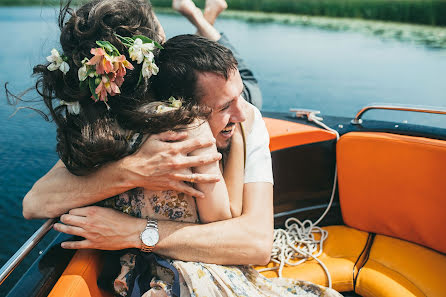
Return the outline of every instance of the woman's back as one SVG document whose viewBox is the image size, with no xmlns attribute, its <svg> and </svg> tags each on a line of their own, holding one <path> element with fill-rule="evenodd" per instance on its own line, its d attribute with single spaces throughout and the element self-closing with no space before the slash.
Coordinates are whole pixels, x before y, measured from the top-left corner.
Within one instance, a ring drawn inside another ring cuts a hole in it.
<svg viewBox="0 0 446 297">
<path fill-rule="evenodd" d="M 170 220 L 195 223 L 199 222 L 196 205 L 194 197 L 180 193 L 171 190 L 167 191 L 154 191 L 141 188 L 136 188 L 100 202 L 101 207 L 102 206 L 110 207 L 136 217 L 148 218 L 160 220 Z"/>
</svg>

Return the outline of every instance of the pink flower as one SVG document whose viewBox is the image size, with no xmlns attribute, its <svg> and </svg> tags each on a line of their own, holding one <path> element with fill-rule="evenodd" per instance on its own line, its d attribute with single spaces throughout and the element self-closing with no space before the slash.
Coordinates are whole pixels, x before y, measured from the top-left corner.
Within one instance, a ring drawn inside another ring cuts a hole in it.
<svg viewBox="0 0 446 297">
<path fill-rule="evenodd" d="M 99 74 L 109 73 L 113 71 L 113 66 L 112 62 L 113 62 L 112 58 L 106 53 L 104 49 L 100 48 L 92 48 L 90 52 L 94 55 L 86 64 L 89 65 L 95 65 L 96 67 L 96 72 Z"/>
<path fill-rule="evenodd" d="M 113 76 L 111 80 L 109 77 L 107 84 L 106 82 L 105 85 L 107 91 L 111 96 L 115 96 L 115 95 L 120 93 L 120 90 L 115 80 L 116 76 Z"/>
<path fill-rule="evenodd" d="M 112 73 L 107 76 L 108 75 L 102 75 L 101 81 L 97 87 L 96 86 L 95 92 L 98 96 L 100 101 L 107 102 L 107 94 L 109 94 L 113 96 L 120 93 L 120 89 L 115 81 L 115 75 Z M 96 100 L 93 95 L 93 97 L 92 98 Z"/>
<path fill-rule="evenodd" d="M 120 55 L 120 56 L 113 57 L 113 61 L 114 71 L 116 75 L 115 79 L 114 80 L 118 86 L 121 86 L 124 80 L 124 76 L 126 75 L 126 68 L 132 70 L 134 69 L 133 65 L 128 61 L 127 61 L 125 56 L 124 55 Z"/>
</svg>

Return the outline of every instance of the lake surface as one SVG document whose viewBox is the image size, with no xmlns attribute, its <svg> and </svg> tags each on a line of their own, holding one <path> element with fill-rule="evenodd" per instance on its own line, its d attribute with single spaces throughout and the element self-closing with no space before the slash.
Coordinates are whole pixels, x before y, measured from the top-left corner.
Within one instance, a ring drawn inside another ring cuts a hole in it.
<svg viewBox="0 0 446 297">
<path fill-rule="evenodd" d="M 372 102 L 427 105 L 446 108 L 446 51 L 429 49 L 422 46 L 394 41 L 384 41 L 377 38 L 356 33 L 325 31 L 320 29 L 267 23 L 258 24 L 223 18 L 216 24 L 219 29 L 223 29 L 258 77 L 264 96 L 263 111 L 286 111 L 293 106 L 321 110 L 323 114 L 352 116 L 362 107 Z M 40 225 L 43 221 L 25 221 L 21 214 L 21 200 L 35 181 L 52 167 L 58 158 L 55 152 L 55 127 L 32 111 L 20 111 L 13 118 L 9 118 L 15 109 L 6 104 L 4 88 L 0 92 L 0 237 L 4 241 L 0 246 L 0 265 L 4 264 L 15 251 Z M 2 43 L 0 50 L 0 86 L 9 81 L 9 88 L 17 94 L 34 83 L 30 76 L 34 64 L 43 63 L 58 39 L 59 33 L 56 23 L 56 8 L 0 8 L 0 39 Z M 193 27 L 183 18 L 173 15 L 160 15 L 160 21 L 164 25 L 168 37 L 184 33 L 194 33 Z M 430 122 L 438 125 L 446 126 L 445 118 L 438 117 Z M 414 121 L 415 117 L 406 114 L 398 116 L 403 120 Z M 388 112 L 383 118 L 389 118 Z"/>
</svg>

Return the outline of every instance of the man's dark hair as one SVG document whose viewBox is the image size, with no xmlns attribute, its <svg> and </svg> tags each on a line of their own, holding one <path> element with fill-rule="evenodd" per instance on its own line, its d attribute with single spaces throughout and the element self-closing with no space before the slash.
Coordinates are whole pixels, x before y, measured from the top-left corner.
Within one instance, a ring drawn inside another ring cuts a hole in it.
<svg viewBox="0 0 446 297">
<path fill-rule="evenodd" d="M 159 56 L 155 59 L 159 68 L 159 72 L 157 76 L 153 78 L 152 87 L 156 95 L 158 100 L 165 100 L 171 96 L 184 98 L 186 100 L 190 100 L 195 104 L 200 98 L 200 88 L 197 87 L 197 74 L 201 72 L 211 72 L 222 76 L 227 80 L 231 71 L 236 70 L 238 64 L 231 50 L 215 42 L 197 35 L 186 34 L 177 36 L 170 39 L 163 45 L 164 49 L 160 51 Z"/>
</svg>

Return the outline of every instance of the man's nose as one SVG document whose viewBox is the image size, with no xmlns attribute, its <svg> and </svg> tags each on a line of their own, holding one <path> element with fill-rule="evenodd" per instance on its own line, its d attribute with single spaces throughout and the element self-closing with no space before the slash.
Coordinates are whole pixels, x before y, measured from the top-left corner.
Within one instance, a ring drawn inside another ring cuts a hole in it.
<svg viewBox="0 0 446 297">
<path fill-rule="evenodd" d="M 241 95 L 238 99 L 233 111 L 232 116 L 231 122 L 237 123 L 238 122 L 243 122 L 247 119 L 246 118 L 243 106 L 244 106 L 244 99 Z"/>
</svg>

